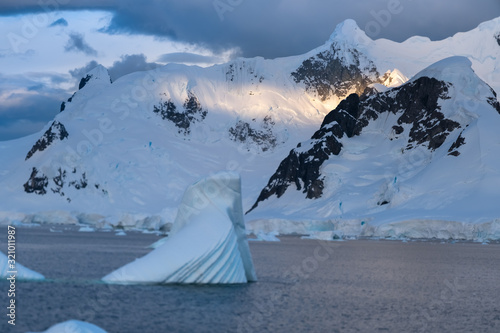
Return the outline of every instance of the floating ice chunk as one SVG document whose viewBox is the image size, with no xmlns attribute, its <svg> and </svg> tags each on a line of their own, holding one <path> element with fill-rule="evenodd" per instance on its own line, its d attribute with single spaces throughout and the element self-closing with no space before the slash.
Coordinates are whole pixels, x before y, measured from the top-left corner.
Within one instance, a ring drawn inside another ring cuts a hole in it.
<svg viewBox="0 0 500 333">
<path fill-rule="evenodd" d="M 80 227 L 78 231 L 81 232 L 95 232 L 95 229 L 89 226 L 83 226 L 81 227 Z"/>
<path fill-rule="evenodd" d="M 204 179 L 189 187 L 185 193 L 170 234 L 164 243 L 145 256 L 118 269 L 104 277 L 104 281 L 111 283 L 243 283 L 257 280 L 246 236 L 241 199 L 241 182 L 239 177 L 236 173 L 223 172 Z"/>
<path fill-rule="evenodd" d="M 310 239 L 319 240 L 330 241 L 336 239 L 336 240 L 341 239 L 343 235 L 337 235 L 339 234 L 334 232 L 336 231 L 313 231 L 307 236 L 303 236 L 300 238 L 305 239 Z"/>
<path fill-rule="evenodd" d="M 275 231 L 272 232 L 267 233 L 265 232 L 258 232 L 256 235 L 256 239 L 250 239 L 253 241 L 261 241 L 276 242 L 280 242 L 280 239 L 276 237 L 279 235 L 279 232 Z"/>
<path fill-rule="evenodd" d="M 16 279 L 29 280 L 43 280 L 46 278 L 41 274 L 39 273 L 27 268 L 20 264 L 16 262 L 15 264 L 15 268 L 11 269 L 9 266 L 9 258 L 2 252 L 0 252 L 0 278 L 5 278 L 10 277 L 12 273 L 7 273 L 10 271 L 17 271 L 16 275 Z"/>
<path fill-rule="evenodd" d="M 55 325 L 51 327 L 42 333 L 96 333 L 106 333 L 106 331 L 95 325 L 89 323 L 76 320 L 69 320 Z"/>
</svg>

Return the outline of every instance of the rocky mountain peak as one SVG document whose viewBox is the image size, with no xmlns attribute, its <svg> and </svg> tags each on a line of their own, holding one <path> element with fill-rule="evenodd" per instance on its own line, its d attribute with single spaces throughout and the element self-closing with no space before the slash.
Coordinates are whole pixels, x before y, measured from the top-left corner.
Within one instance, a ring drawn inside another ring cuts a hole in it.
<svg viewBox="0 0 500 333">
<path fill-rule="evenodd" d="M 280 198 L 291 185 L 295 185 L 295 189 L 304 193 L 307 199 L 316 199 L 322 197 L 326 185 L 322 169 L 326 161 L 341 154 L 344 146 L 353 137 L 362 136 L 366 127 L 376 128 L 379 133 L 383 127 L 384 136 L 399 145 L 401 154 L 417 149 L 426 149 L 431 153 L 444 145 L 449 156 L 460 156 L 460 147 L 467 143 L 461 132 L 469 125 L 465 119 L 473 119 L 470 115 L 473 110 L 456 110 L 461 103 L 455 100 L 465 98 L 475 105 L 486 102 L 496 108 L 498 103 L 495 92 L 475 75 L 467 58 L 453 57 L 432 65 L 402 86 L 378 93 L 367 90 L 363 95 L 351 94 L 326 116 L 318 131 L 308 141 L 300 143 L 280 164 L 278 168 L 260 194 L 252 209 L 256 208 L 259 203 L 275 195 Z M 461 133 L 453 136 L 454 142 L 447 142 L 448 137 L 457 130 Z"/>
</svg>

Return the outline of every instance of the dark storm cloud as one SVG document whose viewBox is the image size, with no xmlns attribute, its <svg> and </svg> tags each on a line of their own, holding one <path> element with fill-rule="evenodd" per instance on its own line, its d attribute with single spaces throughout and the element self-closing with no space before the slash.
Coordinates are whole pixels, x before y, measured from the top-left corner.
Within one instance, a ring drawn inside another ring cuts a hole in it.
<svg viewBox="0 0 500 333">
<path fill-rule="evenodd" d="M 120 77 L 127 74 L 138 71 L 144 71 L 154 69 L 161 66 L 161 65 L 155 63 L 151 63 L 147 62 L 145 54 L 135 54 L 133 55 L 125 55 L 121 56 L 121 60 L 114 62 L 112 66 L 108 68 L 108 71 L 112 80 L 114 81 Z"/>
<path fill-rule="evenodd" d="M 0 15 L 3 16 L 30 13 L 37 13 L 58 10 L 83 10 L 87 9 L 104 10 L 111 10 L 116 7 L 117 7 L 120 2 L 119 0 L 22 0 L 10 1 L 4 0 L 6 1 L 0 1 Z"/>
<path fill-rule="evenodd" d="M 77 81 L 79 82 L 87 73 L 99 65 L 98 61 L 93 60 L 92 61 L 86 64 L 85 66 L 77 68 L 74 69 L 69 71 L 70 75 Z"/>
<path fill-rule="evenodd" d="M 60 106 L 62 101 L 62 97 L 67 96 L 55 95 L 38 94 L 24 93 L 11 94 L 10 99 L 17 99 L 14 103 L 5 105 L 5 104 L 0 105 L 0 124 L 6 125 L 17 122 L 22 119 L 29 120 L 36 122 L 46 122 L 53 118 L 60 110 Z"/>
<path fill-rule="evenodd" d="M 49 27 L 62 26 L 68 26 L 68 22 L 63 18 L 59 18 L 59 19 L 50 24 Z"/>
<path fill-rule="evenodd" d="M 23 76 L 8 76 L 0 75 L 0 90 L 2 93 L 2 101 L 0 104 L 0 141 L 18 138 L 35 132 L 39 130 L 59 112 L 61 102 L 70 96 L 65 90 L 50 87 L 52 83 L 59 82 L 64 79 L 66 81 L 67 77 L 64 78 L 60 75 L 56 75 L 39 73 L 32 75 L 30 79 Z M 38 83 L 38 79 L 42 77 L 51 84 Z"/>
<path fill-rule="evenodd" d="M 6 124 L 3 123 L 0 116 L 0 141 L 4 141 L 11 140 L 23 137 L 37 132 L 41 130 L 48 122 L 42 121 L 34 121 L 30 119 L 19 119 L 12 123 Z"/>
<path fill-rule="evenodd" d="M 133 55 L 122 55 L 119 60 L 113 62 L 113 65 L 107 69 L 113 82 L 120 77 L 127 74 L 138 71 L 144 71 L 154 69 L 161 66 L 160 64 L 147 62 L 146 56 L 143 54 L 135 54 Z M 76 83 L 77 83 L 90 71 L 100 64 L 97 61 L 93 60 L 84 66 L 69 71 L 70 75 L 74 78 Z"/>
<path fill-rule="evenodd" d="M 195 64 L 210 64 L 214 63 L 221 62 L 221 58 L 214 56 L 206 56 L 192 53 L 184 52 L 178 52 L 174 53 L 170 53 L 166 54 L 160 56 L 157 61 L 165 63 L 174 63 Z"/>
<path fill-rule="evenodd" d="M 145 33 L 203 45 L 217 52 L 228 47 L 240 47 L 243 56 L 255 56 L 276 57 L 304 53 L 325 42 L 337 24 L 348 18 L 354 18 L 363 30 L 368 27 L 372 29 L 371 38 L 386 38 L 402 41 L 414 35 L 424 35 L 434 40 L 446 38 L 458 32 L 472 29 L 482 22 L 500 16 L 500 0 L 480 0 L 476 1 L 464 0 L 360 0 L 356 1 L 324 0 L 283 0 L 279 1 L 257 0 L 218 0 L 200 1 L 194 0 L 154 2 L 154 5 L 124 0 L 121 7 L 117 9 L 110 25 L 106 31 L 110 33 Z"/>
<path fill-rule="evenodd" d="M 496 0 L 362 0 L 352 1 L 328 0 L 208 0 L 204 1 L 194 0 L 161 1 L 109 0 L 102 1 L 92 0 L 42 0 L 41 3 L 56 2 L 59 9 L 103 9 L 112 11 L 114 15 L 110 25 L 101 31 L 112 33 L 144 33 L 190 43 L 200 44 L 216 52 L 232 47 L 240 47 L 243 56 L 254 56 L 261 55 L 267 57 L 285 56 L 306 52 L 326 41 L 337 24 L 348 18 L 354 18 L 363 30 L 369 27 L 371 38 L 386 38 L 402 41 L 414 35 L 427 36 L 434 40 L 446 38 L 460 31 L 470 30 L 482 22 L 500 16 L 500 1 Z M 0 14 L 44 11 L 37 0 L 19 0 L 0 4 Z"/>
<path fill-rule="evenodd" d="M 82 52 L 86 54 L 87 55 L 95 56 L 97 55 L 97 51 L 90 46 L 84 39 L 84 37 L 82 34 L 74 32 L 74 33 L 69 34 L 69 39 L 65 47 L 65 51 L 70 52 L 68 51 Z"/>
</svg>

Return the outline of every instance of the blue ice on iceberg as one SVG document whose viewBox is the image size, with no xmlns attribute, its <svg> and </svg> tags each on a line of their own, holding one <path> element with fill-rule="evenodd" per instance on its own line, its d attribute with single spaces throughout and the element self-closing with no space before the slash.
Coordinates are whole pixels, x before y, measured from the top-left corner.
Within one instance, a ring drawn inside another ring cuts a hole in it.
<svg viewBox="0 0 500 333">
<path fill-rule="evenodd" d="M 170 234 L 164 243 L 145 256 L 125 265 L 104 277 L 103 281 L 110 283 L 176 283 L 219 284 L 244 283 L 257 280 L 246 236 L 243 214 L 241 194 L 241 181 L 238 174 L 231 172 L 221 172 L 199 181 L 188 188 L 185 193 Z"/>
</svg>

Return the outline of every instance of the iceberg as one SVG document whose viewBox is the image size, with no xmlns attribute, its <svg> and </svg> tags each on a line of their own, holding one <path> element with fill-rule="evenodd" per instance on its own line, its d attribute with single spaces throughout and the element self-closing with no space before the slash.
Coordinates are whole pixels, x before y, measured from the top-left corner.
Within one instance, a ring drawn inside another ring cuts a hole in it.
<svg viewBox="0 0 500 333">
<path fill-rule="evenodd" d="M 20 264 L 16 260 L 14 272 L 16 270 L 16 279 L 27 280 L 43 280 L 46 278 L 41 274 L 39 273 L 27 268 Z M 4 278 L 8 277 L 12 274 L 7 272 L 13 271 L 9 267 L 9 258 L 2 252 L 0 252 L 0 278 Z"/>
<path fill-rule="evenodd" d="M 229 172 L 221 172 L 199 181 L 188 188 L 185 193 L 180 206 L 170 234 L 164 243 L 145 256 L 125 265 L 105 276 L 102 280 L 109 283 L 157 283 L 212 284 L 246 283 L 257 280 L 246 235 L 243 214 L 241 194 L 241 182 L 240 177 L 237 173 Z"/>
</svg>

